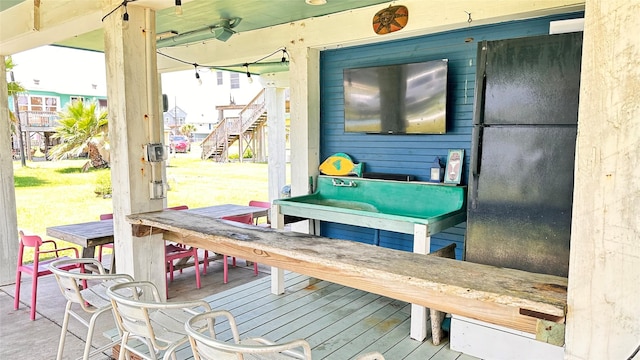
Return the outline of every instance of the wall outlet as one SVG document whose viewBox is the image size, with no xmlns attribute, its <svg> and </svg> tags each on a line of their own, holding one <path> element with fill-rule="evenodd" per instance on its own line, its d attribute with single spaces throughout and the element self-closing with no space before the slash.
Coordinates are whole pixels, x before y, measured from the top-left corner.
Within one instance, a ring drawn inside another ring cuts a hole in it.
<svg viewBox="0 0 640 360">
<path fill-rule="evenodd" d="M 147 160 L 150 162 L 162 162 L 168 158 L 168 153 L 166 150 L 164 145 L 160 143 L 155 144 L 149 144 L 145 147 L 147 147 Z"/>
</svg>

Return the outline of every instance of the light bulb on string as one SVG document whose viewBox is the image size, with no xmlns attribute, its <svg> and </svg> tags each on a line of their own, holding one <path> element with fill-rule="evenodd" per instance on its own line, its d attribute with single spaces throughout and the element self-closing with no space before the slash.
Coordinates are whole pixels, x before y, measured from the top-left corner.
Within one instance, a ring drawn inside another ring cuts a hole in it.
<svg viewBox="0 0 640 360">
<path fill-rule="evenodd" d="M 281 62 L 284 63 L 288 60 L 285 57 L 286 54 L 288 57 L 288 54 L 286 50 L 287 49 L 282 49 L 282 55 Z"/>
<path fill-rule="evenodd" d="M 175 0 L 175 14 L 178 15 L 182 15 L 183 13 L 181 0 Z"/>
<path fill-rule="evenodd" d="M 242 65 L 246 67 L 246 74 L 248 79 L 248 83 L 250 84 L 254 81 L 253 80 L 251 76 L 251 73 L 249 71 L 249 65 L 248 63 L 244 63 L 246 64 Z"/>
<path fill-rule="evenodd" d="M 195 72 L 195 77 L 198 83 L 198 85 L 202 85 L 202 80 L 198 72 L 198 65 L 196 64 L 194 64 Z"/>
<path fill-rule="evenodd" d="M 122 28 L 126 30 L 129 26 L 129 15 L 127 9 L 127 5 L 126 1 L 122 4 L 124 4 L 124 13 L 122 19 Z"/>
</svg>

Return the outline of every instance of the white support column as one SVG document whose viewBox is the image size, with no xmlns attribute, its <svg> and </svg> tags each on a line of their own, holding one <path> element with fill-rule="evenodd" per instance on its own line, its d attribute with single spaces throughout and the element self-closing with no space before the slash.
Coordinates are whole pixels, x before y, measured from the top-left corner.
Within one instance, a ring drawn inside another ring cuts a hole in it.
<svg viewBox="0 0 640 360">
<path fill-rule="evenodd" d="M 638 1 L 618 0 L 586 0 L 581 76 L 581 82 L 571 238 L 567 307 L 565 359 L 639 359 L 640 355 L 630 356 L 640 345 L 640 225 L 640 44 L 636 36 L 640 31 L 640 23 L 635 16 L 640 8 Z"/>
<path fill-rule="evenodd" d="M 153 166 L 146 160 L 145 145 L 152 143 L 160 143 L 162 138 L 162 123 L 159 100 L 155 35 L 155 11 L 137 6 L 133 3 L 129 3 L 128 8 L 129 19 L 127 27 L 123 27 L 122 17 L 124 9 L 118 9 L 104 19 L 105 45 L 109 107 L 109 128 L 111 144 L 114 225 L 115 235 L 115 249 L 118 272 L 128 273 L 138 280 L 149 280 L 157 285 L 161 294 L 165 294 L 166 277 L 164 259 L 164 244 L 161 234 L 138 238 L 132 236 L 132 227 L 124 218 L 129 214 L 163 209 L 163 199 L 150 200 L 152 196 L 150 184 L 153 180 L 162 180 L 162 161 Z M 121 4 L 120 0 L 104 0 L 105 14 Z"/>
<path fill-rule="evenodd" d="M 319 172 L 318 168 L 320 161 L 319 157 L 320 121 L 319 50 L 306 47 L 303 42 L 288 50 L 290 57 L 291 107 L 290 135 L 291 147 L 291 196 L 297 196 L 309 193 L 309 176 L 316 177 Z M 292 230 L 305 233 L 310 233 L 310 220 L 292 225 Z"/>
<path fill-rule="evenodd" d="M 280 189 L 285 185 L 286 179 L 286 140 L 285 133 L 286 129 L 285 122 L 286 102 L 284 88 L 275 86 L 284 86 L 288 85 L 288 78 L 276 81 L 276 75 L 264 77 L 270 79 L 265 90 L 265 99 L 268 117 L 268 182 L 269 202 L 280 197 Z M 273 294 L 280 294 L 284 293 L 284 271 L 276 267 L 271 267 L 271 288 Z M 277 205 L 272 205 L 271 216 L 272 227 L 280 229 L 284 229 L 284 220 L 283 215 L 279 214 Z"/>
<path fill-rule="evenodd" d="M 9 118 L 8 99 L 8 87 L 6 79 L 5 57 L 0 55 L 0 205 L 0 248 L 0 285 L 6 285 L 14 282 L 18 250 L 18 242 L 17 219 L 15 191 L 14 186 L 13 159 L 11 149 L 11 130 Z"/>
<path fill-rule="evenodd" d="M 422 341 L 427 337 L 427 308 L 423 306 L 412 304 L 411 307 L 411 316 L 410 337 L 415 340 Z M 428 236 L 428 230 L 427 225 L 419 224 L 414 224 L 414 239 L 413 252 L 420 254 L 428 254 L 430 251 L 430 236 Z"/>
<path fill-rule="evenodd" d="M 285 116 L 286 108 L 285 89 L 281 87 L 265 87 L 265 98 L 267 110 L 268 122 L 268 185 L 268 198 L 270 202 L 280 197 L 280 191 L 286 183 L 286 131 Z"/>
<path fill-rule="evenodd" d="M 272 294 L 278 295 L 284 293 L 284 270 L 276 267 L 271 267 L 271 290 Z M 271 210 L 271 227 L 275 229 L 284 229 L 284 216 L 280 212 L 279 205 L 272 205 Z"/>
</svg>

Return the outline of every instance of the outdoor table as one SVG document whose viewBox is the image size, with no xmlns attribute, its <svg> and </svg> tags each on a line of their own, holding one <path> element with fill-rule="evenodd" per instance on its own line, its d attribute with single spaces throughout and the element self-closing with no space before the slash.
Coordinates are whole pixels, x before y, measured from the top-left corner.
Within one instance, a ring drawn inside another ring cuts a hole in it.
<svg viewBox="0 0 640 360">
<path fill-rule="evenodd" d="M 82 247 L 82 257 L 94 257 L 95 247 L 101 245 L 112 243 L 114 242 L 114 234 L 113 219 L 103 220 L 74 224 L 54 226 L 46 228 L 46 235 L 75 244 Z M 254 218 L 266 216 L 269 209 L 258 207 L 230 204 L 223 204 L 206 207 L 183 210 L 178 210 L 182 212 L 195 214 L 215 219 L 230 216 L 240 215 L 249 213 L 253 214 Z M 113 255 L 111 265 L 113 270 L 115 266 Z"/>
</svg>

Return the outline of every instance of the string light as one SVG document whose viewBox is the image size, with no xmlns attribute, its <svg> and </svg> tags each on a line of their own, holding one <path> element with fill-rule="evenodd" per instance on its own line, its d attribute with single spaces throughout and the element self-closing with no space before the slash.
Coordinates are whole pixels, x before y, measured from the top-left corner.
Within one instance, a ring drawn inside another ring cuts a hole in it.
<svg viewBox="0 0 640 360">
<path fill-rule="evenodd" d="M 129 25 L 129 15 L 127 9 L 127 4 L 130 2 L 137 1 L 135 0 L 123 0 L 123 2 L 103 16 L 101 20 L 103 22 L 109 16 L 122 7 L 124 7 L 124 13 L 122 17 L 122 27 L 123 29 L 127 29 Z"/>
<path fill-rule="evenodd" d="M 249 65 L 250 64 L 246 63 L 242 65 L 245 67 L 246 67 L 246 73 L 248 80 L 248 81 L 250 84 L 254 81 L 253 80 L 251 77 L 251 73 L 249 71 Z"/>
<path fill-rule="evenodd" d="M 127 29 L 129 25 L 129 15 L 127 9 L 127 1 L 125 0 L 123 3 L 124 9 L 124 13 L 122 18 L 123 22 L 122 23 L 122 27 L 123 29 Z"/>
<path fill-rule="evenodd" d="M 198 83 L 198 85 L 202 85 L 202 80 L 198 72 L 198 64 L 196 63 L 194 63 L 195 73 L 195 77 Z"/>
<path fill-rule="evenodd" d="M 222 69 L 226 68 L 235 67 L 239 65 L 228 65 L 224 66 L 210 65 L 205 65 L 194 63 L 189 62 L 163 53 L 157 50 L 157 54 L 178 62 L 194 66 L 195 70 L 195 76 L 201 86 L 202 81 L 198 72 L 198 67 L 204 67 L 212 69 Z M 245 74 L 247 75 L 248 80 L 249 84 L 253 82 L 253 79 L 249 70 L 249 65 L 257 64 L 272 56 L 278 52 L 282 51 L 281 63 L 285 65 L 287 64 L 289 55 L 285 48 L 280 48 L 259 59 L 252 62 L 248 62 L 241 65 L 241 66 L 246 68 Z"/>
<path fill-rule="evenodd" d="M 175 0 L 175 14 L 178 15 L 182 15 L 183 13 L 182 9 L 182 5 L 181 0 Z"/>
</svg>

